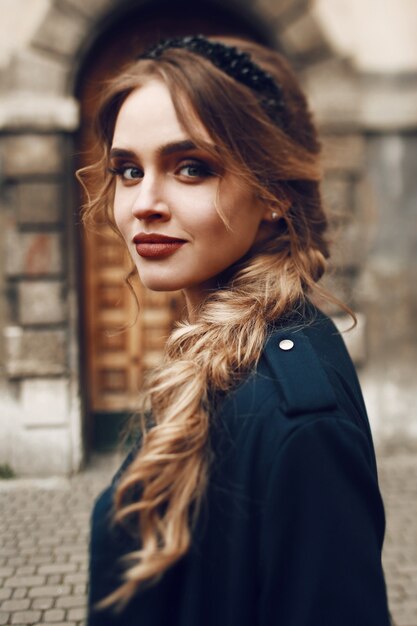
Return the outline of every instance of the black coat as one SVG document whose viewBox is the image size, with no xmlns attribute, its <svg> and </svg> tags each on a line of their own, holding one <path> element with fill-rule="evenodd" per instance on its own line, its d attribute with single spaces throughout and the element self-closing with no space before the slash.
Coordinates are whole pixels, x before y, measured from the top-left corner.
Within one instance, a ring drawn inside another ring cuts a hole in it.
<svg viewBox="0 0 417 626">
<path fill-rule="evenodd" d="M 116 587 L 118 580 L 117 557 L 135 548 L 134 542 L 118 527 L 111 529 L 108 522 L 114 487 L 121 472 L 116 475 L 112 485 L 97 498 L 92 517 L 90 576 L 89 626 L 345 626 L 389 626 L 389 617 L 381 557 L 385 525 L 384 510 L 378 486 L 375 457 L 369 425 L 356 373 L 340 336 L 328 318 L 318 312 L 314 322 L 300 327 L 276 328 L 269 337 L 258 366 L 224 401 L 219 412 L 213 417 L 212 444 L 215 455 L 208 488 L 189 553 L 166 573 L 157 585 L 137 594 L 124 611 L 115 617 L 109 612 L 94 612 L 91 605 Z"/>
</svg>

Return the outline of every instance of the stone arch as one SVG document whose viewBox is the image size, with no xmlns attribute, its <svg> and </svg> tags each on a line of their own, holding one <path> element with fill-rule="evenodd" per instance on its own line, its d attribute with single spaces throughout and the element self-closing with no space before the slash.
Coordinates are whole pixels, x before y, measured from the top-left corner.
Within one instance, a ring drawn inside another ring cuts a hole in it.
<svg viewBox="0 0 417 626">
<path fill-rule="evenodd" d="M 57 128 L 66 131 L 74 130 L 77 126 L 77 104 L 74 98 L 74 85 L 77 73 L 86 51 L 98 32 L 108 26 L 110 20 L 120 16 L 125 12 L 144 7 L 152 2 L 141 2 L 105 0 L 95 0 L 89 3 L 78 0 L 54 0 L 50 5 L 42 21 L 26 47 L 14 55 L 8 71 L 8 86 L 13 97 L 3 105 L 2 127 L 15 127 L 25 125 L 41 130 Z M 259 23 L 272 44 L 279 44 L 285 54 L 297 65 L 303 67 L 332 54 L 321 26 L 306 0 L 283 0 L 279 3 L 274 0 L 259 0 L 247 1 L 243 7 L 232 1 L 221 4 L 237 15 L 242 12 Z M 31 106 L 25 106 L 23 94 L 32 96 Z"/>
<path fill-rule="evenodd" d="M 73 134 L 79 128 L 79 109 L 74 90 L 77 75 L 90 46 L 113 17 L 146 4 L 111 0 L 54 0 L 27 46 L 14 55 L 7 72 L 8 96 L 0 99 L 0 150 L 3 157 L 3 174 L 8 191 L 10 215 L 6 236 L 8 248 L 6 278 L 15 316 L 5 330 L 8 358 L 6 375 L 9 386 L 13 389 L 11 404 L 18 417 L 11 432 L 9 458 L 19 473 L 56 474 L 73 472 L 81 466 L 85 455 L 82 396 L 80 392 L 81 371 L 78 350 L 78 315 L 77 262 L 72 218 L 74 203 L 72 184 L 68 176 Z M 323 65 L 336 76 L 343 62 L 335 58 L 308 1 L 303 0 L 255 0 L 245 2 L 246 15 L 256 17 L 272 44 L 277 44 L 296 66 L 308 89 L 314 92 L 314 86 L 323 80 Z M 327 163 L 331 171 L 329 187 L 346 198 L 353 193 L 357 181 L 362 145 L 355 129 L 354 106 L 345 137 L 339 138 L 334 146 L 330 136 Z M 322 125 L 331 129 L 340 125 L 340 117 L 327 109 L 327 100 L 322 107 Z M 231 13 L 242 10 L 233 0 L 222 5 L 229 6 Z M 350 80 L 349 68 L 346 64 L 344 77 Z"/>
</svg>

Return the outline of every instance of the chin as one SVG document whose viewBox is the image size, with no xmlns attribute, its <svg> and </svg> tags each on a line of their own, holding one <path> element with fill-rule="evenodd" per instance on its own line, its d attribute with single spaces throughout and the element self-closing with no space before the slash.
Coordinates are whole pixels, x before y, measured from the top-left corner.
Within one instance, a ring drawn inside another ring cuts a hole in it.
<svg viewBox="0 0 417 626">
<path fill-rule="evenodd" d="M 165 284 L 156 284 L 156 285 L 152 283 L 150 284 L 146 284 L 142 282 L 146 289 L 157 292 L 167 292 L 181 290 L 181 288 L 179 287 L 175 287 L 169 286 Z"/>
<path fill-rule="evenodd" d="M 197 272 L 191 273 L 177 271 L 171 271 L 173 268 L 164 268 L 161 266 L 158 268 L 153 266 L 152 271 L 144 271 L 144 267 L 137 268 L 141 284 L 146 288 L 152 291 L 161 292 L 171 292 L 210 287 L 214 286 L 216 283 L 211 273 Z M 213 276 L 217 276 L 216 272 Z M 152 268 L 145 268 L 149 270 Z"/>
<path fill-rule="evenodd" d="M 146 288 L 152 291 L 161 292 L 180 291 L 184 288 L 185 284 L 177 279 L 170 280 L 166 278 L 164 279 L 160 277 L 151 278 L 144 276 L 139 273 L 139 278 L 142 285 Z"/>
</svg>

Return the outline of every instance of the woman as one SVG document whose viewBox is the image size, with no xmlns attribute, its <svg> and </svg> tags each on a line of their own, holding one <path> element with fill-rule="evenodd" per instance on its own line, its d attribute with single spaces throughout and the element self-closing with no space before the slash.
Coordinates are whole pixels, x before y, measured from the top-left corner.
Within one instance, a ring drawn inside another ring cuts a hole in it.
<svg viewBox="0 0 417 626">
<path fill-rule="evenodd" d="M 86 170 L 95 178 L 104 175 L 103 185 L 87 206 L 87 217 L 104 210 L 125 241 L 142 282 L 150 290 L 183 290 L 188 316 L 168 340 L 165 361 L 148 382 L 148 420 L 139 439 L 110 486 L 97 500 L 92 517 L 89 626 L 115 624 L 153 626 L 387 626 L 389 621 L 381 555 L 385 523 L 371 434 L 356 374 L 341 339 L 329 319 L 311 303 L 318 297 L 331 299 L 317 283 L 325 270 L 328 251 L 325 234 L 327 224 L 320 197 L 319 145 L 303 94 L 282 56 L 251 42 L 197 36 L 166 41 L 146 52 L 110 84 L 98 114 L 99 137 L 103 147 L 103 160 Z"/>
</svg>

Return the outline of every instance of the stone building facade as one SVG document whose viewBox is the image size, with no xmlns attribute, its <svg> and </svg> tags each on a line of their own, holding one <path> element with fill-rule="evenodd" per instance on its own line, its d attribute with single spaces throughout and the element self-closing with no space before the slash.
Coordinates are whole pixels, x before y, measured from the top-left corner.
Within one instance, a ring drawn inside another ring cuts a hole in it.
<svg viewBox="0 0 417 626">
<path fill-rule="evenodd" d="M 91 416 L 88 323 L 85 302 L 90 293 L 85 290 L 86 257 L 80 220 L 80 196 L 74 178 L 84 113 L 81 97 L 86 68 L 103 50 L 103 42 L 111 41 L 115 51 L 122 27 L 135 24 L 150 35 L 160 26 L 164 32 L 210 31 L 216 23 L 217 32 L 241 32 L 279 48 L 289 57 L 305 87 L 323 135 L 324 197 L 331 210 L 335 242 L 330 287 L 358 312 L 359 327 L 345 337 L 358 365 L 375 437 L 381 444 L 412 445 L 417 441 L 416 386 L 417 236 L 415 202 L 417 187 L 417 50 L 409 67 L 376 67 L 358 62 L 354 43 L 338 40 L 336 22 L 345 20 L 342 13 L 333 15 L 336 4 L 341 8 L 357 4 L 339 0 L 329 12 L 328 0 L 252 0 L 194 3 L 180 0 L 170 4 L 160 0 L 35 0 L 19 0 L 27 9 L 24 34 L 0 62 L 0 248 L 3 261 L 0 272 L 1 303 L 0 310 L 0 463 L 8 463 L 19 474 L 47 475 L 75 473 L 84 463 L 91 447 Z M 141 330 L 145 366 L 158 352 L 160 345 L 151 341 L 155 319 L 166 325 L 172 301 L 147 299 Z M 395 4 L 409 6 L 409 19 L 417 22 L 417 11 L 405 0 Z M 107 289 L 104 299 L 111 308 L 113 297 Z M 392 46 L 396 45 L 394 21 L 391 25 Z M 366 0 L 361 5 L 370 9 L 374 0 Z"/>
</svg>

